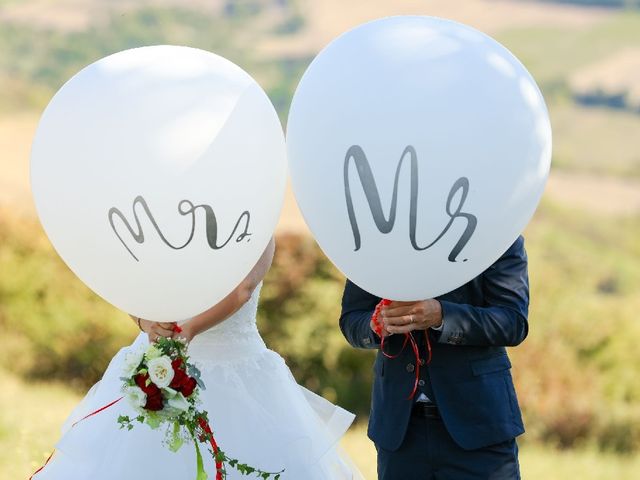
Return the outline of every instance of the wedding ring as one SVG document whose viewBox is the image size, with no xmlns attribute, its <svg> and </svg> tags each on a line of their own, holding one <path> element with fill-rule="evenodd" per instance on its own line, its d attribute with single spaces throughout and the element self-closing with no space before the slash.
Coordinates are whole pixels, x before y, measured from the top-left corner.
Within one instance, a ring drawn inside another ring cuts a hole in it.
<svg viewBox="0 0 640 480">
<path fill-rule="evenodd" d="M 410 324 L 414 323 L 414 319 L 413 314 L 410 314 L 409 319 L 410 321 L 409 322 Z"/>
</svg>

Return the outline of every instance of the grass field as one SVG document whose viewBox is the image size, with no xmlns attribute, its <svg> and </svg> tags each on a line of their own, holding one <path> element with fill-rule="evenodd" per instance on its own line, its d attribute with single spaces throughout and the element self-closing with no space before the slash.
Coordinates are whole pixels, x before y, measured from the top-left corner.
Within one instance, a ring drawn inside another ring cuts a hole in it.
<svg viewBox="0 0 640 480">
<path fill-rule="evenodd" d="M 0 382 L 5 388 L 0 400 L 0 480 L 25 479 L 44 462 L 57 438 L 61 424 L 80 397 L 58 384 L 46 383 L 25 384 L 8 373 L 0 371 Z M 521 468 L 524 479 L 564 480 L 571 477 L 586 480 L 614 479 L 619 480 L 635 480 L 640 469 L 640 457 L 621 456 L 586 450 L 559 450 L 527 444 L 521 450 Z M 366 436 L 366 426 L 361 423 L 351 429 L 342 442 L 342 446 L 360 469 L 367 480 L 375 480 L 375 449 Z"/>
<path fill-rule="evenodd" d="M 506 29 L 499 32 L 496 37 L 505 45 L 524 63 L 534 76 L 537 82 L 547 87 L 552 83 L 568 78 L 570 74 L 592 63 L 597 62 L 614 53 L 640 45 L 640 12 L 627 12 L 607 17 L 602 17 L 603 21 L 582 28 L 568 29 L 548 23 L 542 23 L 536 27 Z"/>
<path fill-rule="evenodd" d="M 558 450 L 547 447 L 525 444 L 520 450 L 521 475 L 524 480 L 565 480 L 571 478 L 582 480 L 637 480 L 640 469 L 640 457 L 626 457 L 617 455 L 605 454 L 591 450 L 582 449 L 578 450 Z M 366 427 L 358 425 L 351 430 L 343 440 L 342 446 L 355 462 L 366 479 L 371 480 L 376 480 L 375 461 L 375 449 L 366 436 Z"/>
</svg>

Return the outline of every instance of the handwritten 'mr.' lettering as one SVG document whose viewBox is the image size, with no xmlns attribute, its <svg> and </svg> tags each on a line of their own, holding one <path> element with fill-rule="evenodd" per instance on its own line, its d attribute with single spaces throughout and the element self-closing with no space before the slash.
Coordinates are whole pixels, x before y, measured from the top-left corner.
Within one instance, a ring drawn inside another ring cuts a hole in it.
<svg viewBox="0 0 640 480">
<path fill-rule="evenodd" d="M 389 233 L 393 229 L 396 219 L 399 177 L 405 159 L 409 160 L 410 176 L 410 188 L 409 239 L 413 248 L 418 251 L 423 251 L 431 247 L 441 240 L 456 220 L 460 219 L 466 222 L 465 229 L 448 256 L 449 262 L 454 262 L 471 238 L 477 225 L 477 219 L 475 215 L 462 211 L 469 191 L 469 181 L 467 177 L 460 177 L 453 184 L 449 192 L 445 210 L 449 218 L 448 222 L 440 234 L 431 242 L 423 246 L 419 245 L 416 236 L 418 213 L 418 195 L 419 189 L 418 160 L 415 148 L 411 146 L 407 146 L 401 155 L 396 169 L 390 208 L 388 216 L 384 214 L 378 188 L 368 160 L 362 148 L 357 145 L 352 145 L 347 151 L 344 163 L 344 181 L 346 205 L 354 240 L 355 252 L 361 248 L 362 240 L 353 203 L 349 174 L 351 165 L 354 164 L 372 216 L 378 230 L 384 234 Z M 459 191 L 461 192 L 457 206 L 453 209 L 453 201 Z"/>
</svg>

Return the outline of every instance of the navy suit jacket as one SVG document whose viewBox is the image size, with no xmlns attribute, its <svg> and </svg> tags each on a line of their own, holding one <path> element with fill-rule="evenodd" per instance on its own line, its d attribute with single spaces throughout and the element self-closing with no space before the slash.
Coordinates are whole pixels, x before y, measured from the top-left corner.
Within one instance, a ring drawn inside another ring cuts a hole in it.
<svg viewBox="0 0 640 480">
<path fill-rule="evenodd" d="M 446 428 L 455 442 L 464 449 L 475 449 L 511 439 L 525 432 L 510 370 L 511 365 L 504 347 L 518 345 L 527 337 L 529 292 L 526 254 L 523 237 L 519 238 L 496 262 L 480 275 L 461 287 L 438 298 L 442 306 L 443 326 L 441 331 L 427 330 L 432 346 L 432 362 L 421 368 L 421 377 L 428 383 L 426 392 L 438 406 Z M 405 436 L 414 400 L 408 398 L 415 381 L 415 356 L 411 348 L 405 348 L 398 358 L 390 359 L 378 352 L 374 366 L 374 381 L 368 435 L 380 447 L 393 451 L 399 448 Z M 380 298 L 369 293 L 347 280 L 343 297 L 340 327 L 348 342 L 356 348 L 379 348 L 379 338 L 370 328 L 371 315 Z M 397 352 L 402 345 L 404 335 L 394 335 L 385 340 L 385 351 Z M 424 331 L 413 332 L 419 344 L 425 345 Z"/>
</svg>

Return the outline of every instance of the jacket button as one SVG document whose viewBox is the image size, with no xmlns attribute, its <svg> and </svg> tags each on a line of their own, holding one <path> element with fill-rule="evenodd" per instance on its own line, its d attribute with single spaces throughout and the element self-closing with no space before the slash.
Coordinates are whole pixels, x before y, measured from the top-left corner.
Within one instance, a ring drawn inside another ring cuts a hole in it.
<svg viewBox="0 0 640 480">
<path fill-rule="evenodd" d="M 410 363 L 406 365 L 406 371 L 410 373 L 414 371 L 415 370 L 415 366 L 412 364 Z"/>
<path fill-rule="evenodd" d="M 419 379 L 418 385 L 422 387 L 425 385 L 425 381 L 421 379 L 420 381 Z"/>
<path fill-rule="evenodd" d="M 369 345 L 371 342 L 370 338 L 365 338 L 364 337 L 363 342 L 365 345 Z"/>
</svg>

